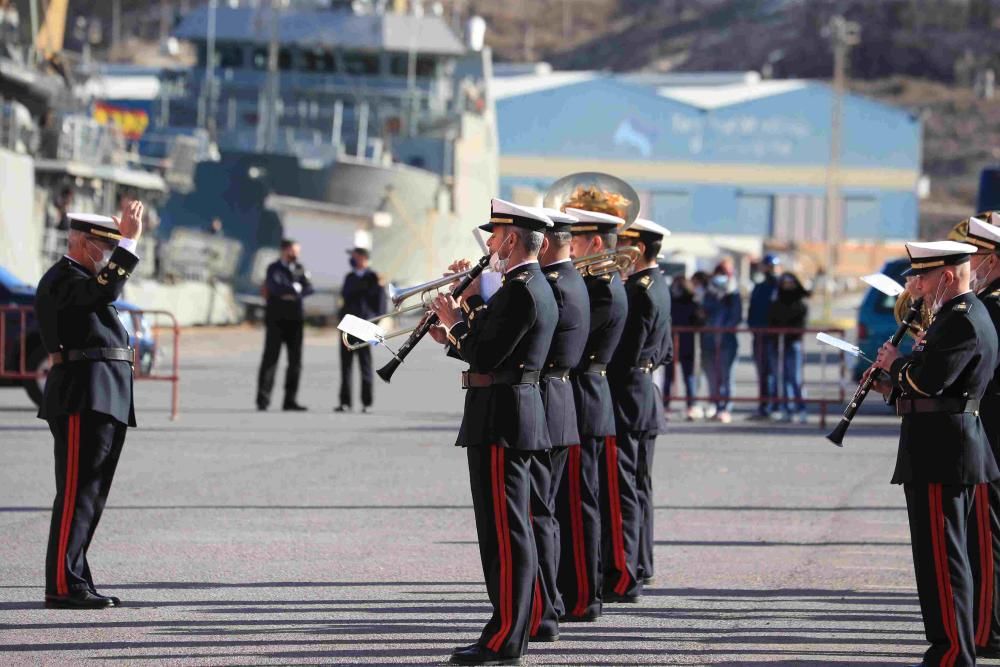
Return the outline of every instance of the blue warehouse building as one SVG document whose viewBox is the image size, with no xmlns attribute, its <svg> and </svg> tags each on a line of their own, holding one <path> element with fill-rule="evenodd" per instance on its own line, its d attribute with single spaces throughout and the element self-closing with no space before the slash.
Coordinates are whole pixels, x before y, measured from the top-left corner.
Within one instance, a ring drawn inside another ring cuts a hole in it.
<svg viewBox="0 0 1000 667">
<path fill-rule="evenodd" d="M 763 242 L 808 253 L 825 239 L 825 193 L 829 160 L 833 91 L 827 84 L 802 80 L 762 80 L 754 74 L 623 75 L 589 72 L 528 72 L 504 76 L 502 68 L 494 83 L 500 150 L 501 196 L 524 202 L 535 201 L 555 179 L 574 171 L 603 170 L 630 181 L 642 198 L 642 214 L 673 230 L 672 245 L 690 248 L 709 237 L 721 248 L 756 254 Z M 921 123 L 913 114 L 855 95 L 844 95 L 842 146 L 838 175 L 841 225 L 831 231 L 842 248 L 888 245 L 884 242 L 916 238 L 918 221 L 918 187 L 921 165 Z"/>
</svg>

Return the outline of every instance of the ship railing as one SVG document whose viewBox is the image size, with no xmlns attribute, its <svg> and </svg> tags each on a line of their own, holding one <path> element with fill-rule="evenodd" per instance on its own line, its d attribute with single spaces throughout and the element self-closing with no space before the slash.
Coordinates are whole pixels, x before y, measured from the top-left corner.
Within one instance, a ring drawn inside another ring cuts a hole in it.
<svg viewBox="0 0 1000 667">
<path fill-rule="evenodd" d="M 9 101 L 0 96 L 0 147 L 14 152 L 27 154 L 33 152 L 38 143 L 38 129 L 31 120 L 30 114 L 24 106 L 13 100 Z"/>
<path fill-rule="evenodd" d="M 54 156 L 46 155 L 41 157 L 54 157 L 59 160 L 68 161 L 81 161 L 118 166 L 125 166 L 129 160 L 125 140 L 120 130 L 112 125 L 101 125 L 96 120 L 79 115 L 67 115 L 62 117 L 59 129 L 58 142 Z"/>
</svg>

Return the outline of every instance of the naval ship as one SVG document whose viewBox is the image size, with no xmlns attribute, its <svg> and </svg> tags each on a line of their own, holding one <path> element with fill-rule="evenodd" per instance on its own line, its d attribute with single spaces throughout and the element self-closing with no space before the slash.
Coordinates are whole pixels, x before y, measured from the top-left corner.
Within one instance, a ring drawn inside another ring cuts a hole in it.
<svg viewBox="0 0 1000 667">
<path fill-rule="evenodd" d="M 461 38 L 437 6 L 425 9 L 419 2 L 326 2 L 288 0 L 241 5 L 214 1 L 183 14 L 172 35 L 194 46 L 198 63 L 184 71 L 171 71 L 162 83 L 153 121 L 157 133 L 206 131 L 217 148 L 217 158 L 197 163 L 189 187 L 174 190 L 160 208 L 161 228 L 204 227 L 218 218 L 226 236 L 238 239 L 245 247 L 238 282 L 244 292 L 254 292 L 282 237 L 294 238 L 302 244 L 302 259 L 322 295 L 309 300 L 311 312 L 335 312 L 334 295 L 348 269 L 346 250 L 357 245 L 371 248 L 373 268 L 388 280 L 405 285 L 438 276 L 453 258 L 481 255 L 471 230 L 482 218 L 497 187 L 497 143 L 494 107 L 490 92 L 491 55 L 482 44 L 485 23 L 473 18 Z"/>
</svg>

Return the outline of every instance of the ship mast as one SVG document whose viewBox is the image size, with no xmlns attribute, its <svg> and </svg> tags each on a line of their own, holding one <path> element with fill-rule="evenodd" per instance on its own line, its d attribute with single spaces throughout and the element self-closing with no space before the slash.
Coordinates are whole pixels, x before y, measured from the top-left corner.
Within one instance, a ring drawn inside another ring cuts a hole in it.
<svg viewBox="0 0 1000 667">
<path fill-rule="evenodd" d="M 267 69 L 264 89 L 258 99 L 258 118 L 262 121 L 260 126 L 264 132 L 258 132 L 258 142 L 257 151 L 262 152 L 271 152 L 275 149 L 277 129 L 281 111 L 278 96 L 280 77 L 278 64 L 279 50 L 279 36 L 280 10 L 278 3 L 282 0 L 267 0 L 268 9 L 269 31 Z"/>
</svg>

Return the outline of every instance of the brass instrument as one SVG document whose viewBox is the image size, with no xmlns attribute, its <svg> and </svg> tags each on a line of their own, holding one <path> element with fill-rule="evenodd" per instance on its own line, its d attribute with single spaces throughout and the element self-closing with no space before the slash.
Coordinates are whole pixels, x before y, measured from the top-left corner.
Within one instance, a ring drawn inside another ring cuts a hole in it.
<svg viewBox="0 0 1000 667">
<path fill-rule="evenodd" d="M 932 316 L 929 308 L 924 301 L 921 301 L 918 316 L 908 323 L 907 333 L 915 339 L 919 339 L 930 325 Z M 897 324 L 901 324 L 906 320 L 911 308 L 913 297 L 906 289 L 898 296 L 893 309 L 894 316 Z"/>
<path fill-rule="evenodd" d="M 638 193 L 625 181 L 612 175 L 600 172 L 577 172 L 558 179 L 546 192 L 543 201 L 545 207 L 563 211 L 568 207 L 613 215 L 622 218 L 625 222 L 624 229 L 630 226 L 639 215 L 640 201 Z"/>
<path fill-rule="evenodd" d="M 578 258 L 573 260 L 573 264 L 583 277 L 604 275 L 617 272 L 622 274 L 629 269 L 639 257 L 639 248 L 632 246 L 623 246 L 616 249 L 609 250 Z"/>
<path fill-rule="evenodd" d="M 430 302 L 438 293 L 439 289 L 457 280 L 462 280 L 474 270 L 469 269 L 451 275 L 445 276 L 407 288 L 395 290 L 390 287 L 390 299 L 394 309 L 369 319 L 373 323 L 386 318 L 394 317 L 419 310 L 425 311 L 429 308 Z M 369 345 L 366 341 L 352 341 L 348 333 L 342 332 L 342 342 L 347 349 L 353 351 L 361 349 Z M 395 330 L 385 335 L 385 339 L 394 338 L 411 333 L 416 327 L 415 326 Z M 420 302 L 406 307 L 401 307 L 404 302 L 414 296 L 420 296 Z"/>
</svg>

